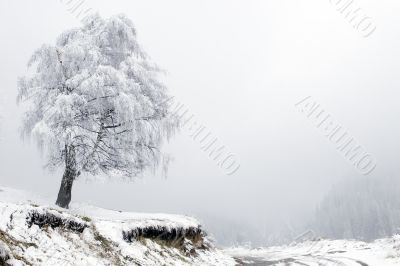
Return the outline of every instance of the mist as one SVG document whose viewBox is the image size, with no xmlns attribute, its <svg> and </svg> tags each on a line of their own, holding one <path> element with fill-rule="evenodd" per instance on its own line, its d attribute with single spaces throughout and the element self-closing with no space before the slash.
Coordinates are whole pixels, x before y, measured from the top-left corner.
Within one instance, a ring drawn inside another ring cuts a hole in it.
<svg viewBox="0 0 400 266">
<path fill-rule="evenodd" d="M 167 175 L 148 173 L 132 182 L 110 180 L 106 177 L 99 180 L 82 176 L 73 188 L 73 201 L 85 202 L 106 208 L 138 212 L 154 212 L 187 214 L 196 217 L 208 227 L 219 243 L 227 244 L 240 240 L 260 244 L 278 228 L 299 227 L 306 223 L 324 196 L 336 183 L 363 176 L 324 136 L 307 116 L 298 111 L 295 104 L 310 95 L 376 159 L 376 167 L 367 178 L 398 177 L 400 150 L 398 116 L 400 111 L 397 73 L 400 61 L 399 17 L 400 3 L 389 1 L 365 1 L 358 3 L 373 20 L 377 30 L 366 38 L 351 26 L 329 1 L 213 1 L 207 0 L 199 2 L 178 0 L 164 1 L 86 1 L 85 5 L 105 17 L 124 12 L 135 24 L 139 41 L 154 61 L 167 72 L 164 78 L 171 93 L 221 144 L 234 155 L 240 168 L 230 176 L 208 156 L 185 128 L 164 147 L 173 157 Z M 1 93 L 0 167 L 1 185 L 28 190 L 55 200 L 62 175 L 62 171 L 50 172 L 43 168 L 45 159 L 34 143 L 20 138 L 21 115 L 25 109 L 16 104 L 17 78 L 27 72 L 27 63 L 32 53 L 44 43 L 53 44 L 60 32 L 80 25 L 80 21 L 64 1 L 3 1 L 0 5 L 1 63 L 0 67 Z M 248 231 L 241 239 L 221 232 L 228 223 Z"/>
</svg>

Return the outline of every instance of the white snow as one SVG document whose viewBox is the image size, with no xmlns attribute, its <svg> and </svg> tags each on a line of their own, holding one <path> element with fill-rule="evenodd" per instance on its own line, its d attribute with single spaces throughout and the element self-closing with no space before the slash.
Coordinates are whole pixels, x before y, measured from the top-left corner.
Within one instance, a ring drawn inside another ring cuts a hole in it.
<svg viewBox="0 0 400 266">
<path fill-rule="evenodd" d="M 71 209 L 67 210 L 56 207 L 47 200 L 36 196 L 32 194 L 9 188 L 0 187 L 0 254 L 7 253 L 12 258 L 7 261 L 10 265 L 56 265 L 64 266 L 71 265 L 221 265 L 235 265 L 234 259 L 211 246 L 207 249 L 196 248 L 196 255 L 189 255 L 174 246 L 164 245 L 150 239 L 136 240 L 129 242 L 123 239 L 122 232 L 140 228 L 159 227 L 167 230 L 196 228 L 200 226 L 196 220 L 190 217 L 180 215 L 132 213 L 108 210 L 84 204 L 72 203 Z M 34 223 L 30 228 L 27 222 L 27 215 L 33 211 L 40 214 L 50 214 L 68 221 L 73 221 L 87 226 L 81 233 L 61 227 L 40 227 Z M 191 249 L 194 245 L 189 239 L 185 239 L 185 245 Z M 204 242 L 209 244 L 206 237 Z"/>
<path fill-rule="evenodd" d="M 36 265 L 58 265 L 62 266 L 75 265 L 235 265 L 234 257 L 247 265 L 326 265 L 389 266 L 400 265 L 400 236 L 395 236 L 370 243 L 352 240 L 324 240 L 308 241 L 282 246 L 252 249 L 238 247 L 226 249 L 222 251 L 212 247 L 207 250 L 197 249 L 197 256 L 188 256 L 178 249 L 171 246 L 165 246 L 150 239 L 128 242 L 122 239 L 122 231 L 128 231 L 136 228 L 161 227 L 170 230 L 178 228 L 197 228 L 200 224 L 193 218 L 181 215 L 134 213 L 108 210 L 80 203 L 72 203 L 69 210 L 61 209 L 51 204 L 49 200 L 15 189 L 0 187 L 0 259 L 12 255 L 7 262 L 11 265 L 25 265 L 29 263 Z M 28 227 L 26 217 L 31 210 L 40 213 L 49 213 L 68 221 L 74 221 L 87 226 L 81 234 L 64 228 L 40 228 L 36 225 Z M 184 244 L 193 248 L 193 243 L 186 239 Z M 14 243 L 14 245 L 7 245 L 6 241 Z"/>
<path fill-rule="evenodd" d="M 394 236 L 391 238 L 383 239 L 370 243 L 352 240 L 323 240 L 307 241 L 300 243 L 296 243 L 289 245 L 264 248 L 250 249 L 238 247 L 226 249 L 225 253 L 248 263 L 261 263 L 257 265 L 261 265 L 289 265 L 306 265 L 313 266 L 321 265 L 372 266 L 391 266 L 400 265 L 400 236 Z"/>
</svg>

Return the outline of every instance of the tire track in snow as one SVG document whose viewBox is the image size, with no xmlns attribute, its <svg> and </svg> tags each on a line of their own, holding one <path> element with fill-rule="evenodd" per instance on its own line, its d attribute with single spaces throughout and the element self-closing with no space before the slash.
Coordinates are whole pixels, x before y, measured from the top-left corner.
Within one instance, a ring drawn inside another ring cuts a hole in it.
<svg viewBox="0 0 400 266">
<path fill-rule="evenodd" d="M 267 258 L 257 257 L 240 257 L 236 258 L 240 265 L 259 266 L 265 266 L 284 265 L 293 266 L 297 265 L 302 266 L 369 266 L 368 264 L 359 260 L 354 259 L 346 257 L 326 257 L 319 255 L 313 255 L 309 254 L 307 255 L 301 255 L 289 256 L 286 258 L 284 258 L 273 260 Z"/>
</svg>

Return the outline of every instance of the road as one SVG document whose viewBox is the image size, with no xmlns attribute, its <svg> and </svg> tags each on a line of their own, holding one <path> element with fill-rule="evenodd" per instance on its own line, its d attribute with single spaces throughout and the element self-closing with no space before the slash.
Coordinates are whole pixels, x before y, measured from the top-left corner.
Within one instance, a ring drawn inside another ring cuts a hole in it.
<svg viewBox="0 0 400 266">
<path fill-rule="evenodd" d="M 338 255 L 339 256 L 333 256 L 325 257 L 321 256 L 303 255 L 300 256 L 282 258 L 278 260 L 273 260 L 265 258 L 259 257 L 235 257 L 239 265 L 264 266 L 271 266 L 276 265 L 283 266 L 373 266 L 369 265 L 365 262 L 358 260 Z"/>
</svg>

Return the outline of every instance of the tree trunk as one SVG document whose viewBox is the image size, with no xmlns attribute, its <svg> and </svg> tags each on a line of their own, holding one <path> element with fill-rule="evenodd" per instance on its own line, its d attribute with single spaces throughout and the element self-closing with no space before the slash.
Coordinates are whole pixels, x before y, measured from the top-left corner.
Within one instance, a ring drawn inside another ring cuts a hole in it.
<svg viewBox="0 0 400 266">
<path fill-rule="evenodd" d="M 65 169 L 58 195 L 57 202 L 56 200 L 56 205 L 57 205 L 63 208 L 68 208 L 70 203 L 71 199 L 72 186 L 75 179 L 78 175 L 76 168 L 76 161 L 74 147 L 72 146 L 66 146 L 64 151 L 65 153 Z"/>
</svg>

